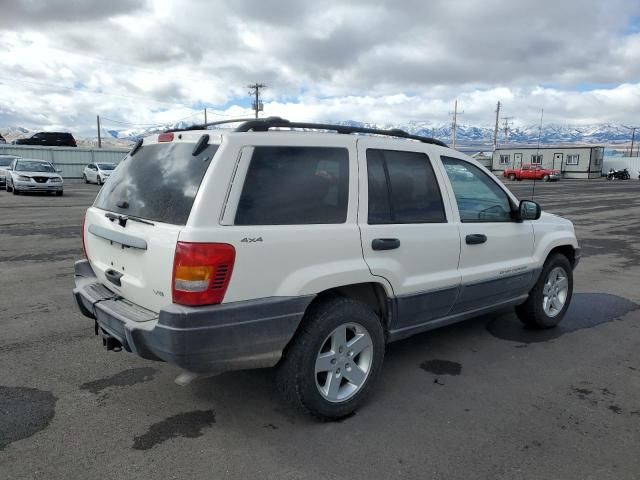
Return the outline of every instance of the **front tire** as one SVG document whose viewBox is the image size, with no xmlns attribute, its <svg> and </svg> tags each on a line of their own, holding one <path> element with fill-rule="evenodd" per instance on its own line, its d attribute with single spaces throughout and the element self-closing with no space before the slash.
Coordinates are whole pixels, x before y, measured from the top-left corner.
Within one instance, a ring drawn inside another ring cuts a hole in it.
<svg viewBox="0 0 640 480">
<path fill-rule="evenodd" d="M 545 174 L 542 178 L 543 181 L 545 182 L 549 182 L 550 180 L 550 176 Z"/>
<path fill-rule="evenodd" d="M 89 181 L 86 175 L 87 174 L 83 174 L 83 178 L 85 182 L 85 184 L 89 184 Z"/>
<path fill-rule="evenodd" d="M 561 254 L 553 254 L 546 261 L 542 271 L 526 302 L 516 308 L 516 314 L 525 325 L 533 328 L 546 329 L 555 327 L 561 322 L 570 304 L 573 290 L 573 269 L 567 257 Z"/>
<path fill-rule="evenodd" d="M 12 191 L 14 195 L 19 195 L 20 192 L 14 187 L 16 186 L 12 187 Z"/>
<path fill-rule="evenodd" d="M 298 331 L 284 353 L 277 372 L 277 383 L 282 396 L 293 405 L 323 421 L 343 418 L 354 412 L 365 400 L 374 385 L 382 366 L 385 348 L 384 332 L 379 317 L 365 304 L 344 297 L 332 297 L 312 305 L 304 317 Z"/>
<path fill-rule="evenodd" d="M 56 191 L 56 196 L 63 196 L 63 192 L 61 189 L 60 191 Z"/>
</svg>

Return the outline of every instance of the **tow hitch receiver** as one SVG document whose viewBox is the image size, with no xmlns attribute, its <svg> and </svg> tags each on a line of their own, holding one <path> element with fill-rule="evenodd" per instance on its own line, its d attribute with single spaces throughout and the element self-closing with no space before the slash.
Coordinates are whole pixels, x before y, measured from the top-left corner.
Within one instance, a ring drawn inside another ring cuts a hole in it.
<svg viewBox="0 0 640 480">
<path fill-rule="evenodd" d="M 104 347 L 109 351 L 120 352 L 122 349 L 122 345 L 120 341 L 103 331 L 102 332 L 102 342 Z"/>
</svg>

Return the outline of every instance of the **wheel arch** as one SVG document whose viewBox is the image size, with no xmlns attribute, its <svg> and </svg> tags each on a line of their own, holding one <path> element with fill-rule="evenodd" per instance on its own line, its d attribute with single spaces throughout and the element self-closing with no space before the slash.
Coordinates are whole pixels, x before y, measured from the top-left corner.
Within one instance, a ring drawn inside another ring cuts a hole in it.
<svg viewBox="0 0 640 480">
<path fill-rule="evenodd" d="M 383 284 L 376 282 L 364 282 L 360 283 L 350 284 L 330 288 L 318 293 L 305 310 L 305 315 L 319 304 L 330 298 L 336 297 L 342 297 L 351 299 L 367 305 L 379 317 L 386 337 L 389 327 L 389 323 L 393 315 L 393 304 Z"/>
<path fill-rule="evenodd" d="M 564 255 L 569 261 L 572 267 L 575 268 L 576 264 L 576 250 L 573 246 L 569 244 L 564 245 L 560 245 L 556 246 L 550 250 L 545 259 L 545 263 L 548 258 L 549 258 L 554 254 L 558 253 Z"/>
</svg>

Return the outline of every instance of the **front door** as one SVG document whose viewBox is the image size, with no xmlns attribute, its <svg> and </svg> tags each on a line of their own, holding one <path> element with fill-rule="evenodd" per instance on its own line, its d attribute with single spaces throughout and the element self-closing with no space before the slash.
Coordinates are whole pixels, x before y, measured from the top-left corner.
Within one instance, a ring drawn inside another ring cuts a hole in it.
<svg viewBox="0 0 640 480">
<path fill-rule="evenodd" d="M 522 167 L 522 153 L 515 153 L 514 156 L 514 164 L 513 168 L 517 168 Z"/>
<path fill-rule="evenodd" d="M 563 153 L 555 153 L 554 156 L 552 169 L 562 169 Z"/>
<path fill-rule="evenodd" d="M 452 313 L 470 312 L 511 300 L 527 293 L 536 274 L 531 267 L 534 263 L 533 254 L 534 240 L 532 222 L 518 223 L 511 219 L 513 206 L 509 196 L 496 180 L 476 166 L 463 159 L 441 156 L 444 168 L 450 180 L 451 195 L 457 204 L 461 242 L 461 252 L 459 268 L 461 279 L 461 292 Z"/>
<path fill-rule="evenodd" d="M 442 186 L 445 180 L 442 170 L 434 167 L 422 144 L 405 146 L 416 151 L 397 151 L 384 148 L 388 143 L 376 138 L 363 138 L 358 140 L 361 197 L 358 216 L 364 257 L 372 274 L 386 279 L 391 285 L 396 297 L 397 315 L 389 329 L 396 333 L 447 315 L 453 306 L 459 290 L 460 277 L 457 269 L 460 251 L 458 226 L 451 221 L 452 211 L 449 202 L 444 202 L 442 194 L 445 190 Z"/>
</svg>

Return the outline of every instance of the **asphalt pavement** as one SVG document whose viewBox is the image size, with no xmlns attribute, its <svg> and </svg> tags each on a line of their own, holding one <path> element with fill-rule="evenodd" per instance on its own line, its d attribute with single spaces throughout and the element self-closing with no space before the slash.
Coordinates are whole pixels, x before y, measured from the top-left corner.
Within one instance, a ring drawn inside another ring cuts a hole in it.
<svg viewBox="0 0 640 480">
<path fill-rule="evenodd" d="M 64 197 L 0 194 L 0 479 L 296 479 L 307 478 L 330 479 L 636 479 L 640 476 L 640 184 L 637 180 L 608 182 L 600 180 L 548 183 L 530 182 L 506 182 L 518 196 L 538 200 L 546 210 L 574 220 L 584 256 L 575 274 L 575 296 L 567 317 L 558 329 L 542 332 L 525 330 L 511 312 L 481 317 L 389 345 L 379 384 L 370 401 L 353 416 L 335 423 L 319 423 L 286 407 L 276 393 L 273 370 L 237 372 L 194 381 L 184 388 L 173 382 L 179 370 L 169 365 L 145 361 L 131 354 L 107 352 L 93 333 L 93 323 L 79 314 L 72 297 L 73 261 L 81 257 L 81 225 L 84 211 L 98 192 L 97 185 L 67 184 Z"/>
</svg>

